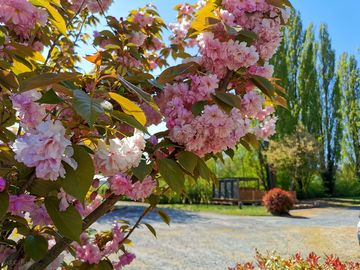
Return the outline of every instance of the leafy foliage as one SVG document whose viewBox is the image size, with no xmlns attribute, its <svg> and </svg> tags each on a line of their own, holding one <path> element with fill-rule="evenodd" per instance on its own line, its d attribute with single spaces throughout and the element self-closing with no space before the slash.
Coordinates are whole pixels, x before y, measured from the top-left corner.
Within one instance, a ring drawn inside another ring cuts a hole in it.
<svg viewBox="0 0 360 270">
<path fill-rule="evenodd" d="M 269 163 L 273 165 L 278 170 L 285 170 L 292 180 L 291 190 L 293 190 L 296 183 L 298 185 L 300 193 L 299 195 L 302 196 L 307 192 L 308 186 L 311 180 L 311 177 L 319 171 L 318 163 L 319 155 L 318 157 L 319 150 L 317 140 L 300 125 L 292 135 L 285 136 L 282 141 L 271 141 L 267 150 L 266 155 Z"/>
</svg>

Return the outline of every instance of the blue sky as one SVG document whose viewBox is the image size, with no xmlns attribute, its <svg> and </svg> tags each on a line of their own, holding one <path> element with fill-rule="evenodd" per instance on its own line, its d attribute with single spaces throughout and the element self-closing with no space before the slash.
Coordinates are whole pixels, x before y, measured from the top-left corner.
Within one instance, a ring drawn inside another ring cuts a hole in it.
<svg viewBox="0 0 360 270">
<path fill-rule="evenodd" d="M 359 51 L 360 47 L 360 0 L 344 0 L 340 1 L 336 0 L 291 0 L 295 8 L 301 12 L 303 20 L 305 26 L 312 22 L 313 22 L 316 28 L 323 22 L 328 24 L 330 35 L 332 39 L 334 48 L 335 48 L 338 56 L 342 52 L 346 52 L 357 55 L 358 59 L 360 55 Z M 115 0 L 113 4 L 107 13 L 118 18 L 121 16 L 126 16 L 128 11 L 135 8 L 143 6 L 148 3 L 151 3 L 158 7 L 159 12 L 166 22 L 168 23 L 174 20 L 176 12 L 171 8 L 177 4 L 183 2 L 178 0 L 126 0 Z M 191 0 L 187 2 L 194 3 L 195 1 Z"/>
</svg>

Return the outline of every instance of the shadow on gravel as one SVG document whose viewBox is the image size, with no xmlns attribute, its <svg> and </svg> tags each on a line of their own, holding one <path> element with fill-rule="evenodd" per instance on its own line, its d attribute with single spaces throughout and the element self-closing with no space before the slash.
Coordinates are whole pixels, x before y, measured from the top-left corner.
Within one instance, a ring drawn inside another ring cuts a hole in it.
<svg viewBox="0 0 360 270">
<path fill-rule="evenodd" d="M 143 220 L 143 222 L 163 222 L 159 216 L 156 211 L 161 210 L 168 214 L 171 218 L 171 223 L 187 223 L 195 221 L 193 220 L 200 221 L 206 220 L 195 213 L 175 209 L 167 208 L 156 208 L 146 216 Z M 136 205 L 129 206 L 116 206 L 114 210 L 103 217 L 97 223 L 110 223 L 117 220 L 122 219 L 126 220 L 133 224 L 144 211 L 145 207 Z"/>
</svg>

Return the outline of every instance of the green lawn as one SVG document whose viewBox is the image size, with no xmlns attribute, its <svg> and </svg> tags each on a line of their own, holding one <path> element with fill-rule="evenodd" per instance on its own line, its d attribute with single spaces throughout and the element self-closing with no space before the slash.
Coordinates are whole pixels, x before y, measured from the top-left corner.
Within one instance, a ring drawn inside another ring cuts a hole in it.
<svg viewBox="0 0 360 270">
<path fill-rule="evenodd" d="M 189 211 L 202 212 L 207 212 L 228 215 L 251 216 L 268 216 L 270 215 L 263 206 L 252 206 L 244 205 L 241 210 L 238 206 L 222 205 L 216 205 L 194 204 L 164 204 L 162 205 L 158 205 L 159 207 L 172 208 Z"/>
</svg>

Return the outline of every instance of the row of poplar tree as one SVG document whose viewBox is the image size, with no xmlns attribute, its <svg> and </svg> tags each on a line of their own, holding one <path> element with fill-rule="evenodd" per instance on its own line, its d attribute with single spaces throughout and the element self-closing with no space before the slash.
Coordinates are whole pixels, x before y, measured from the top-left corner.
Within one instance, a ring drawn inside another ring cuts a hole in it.
<svg viewBox="0 0 360 270">
<path fill-rule="evenodd" d="M 274 77 L 281 78 L 280 85 L 287 89 L 288 110 L 279 107 L 277 112 L 278 116 L 278 138 L 292 133 L 299 124 L 303 125 L 318 141 L 320 146 L 319 160 L 319 168 L 325 189 L 329 194 L 333 194 L 337 170 L 346 168 L 353 168 L 355 177 L 360 181 L 360 70 L 355 56 L 344 53 L 337 57 L 332 46 L 328 30 L 325 24 L 320 25 L 319 30 L 315 31 L 314 27 L 311 23 L 305 30 L 299 13 L 293 12 L 288 26 L 285 30 L 282 44 L 272 61 L 275 67 Z"/>
</svg>

